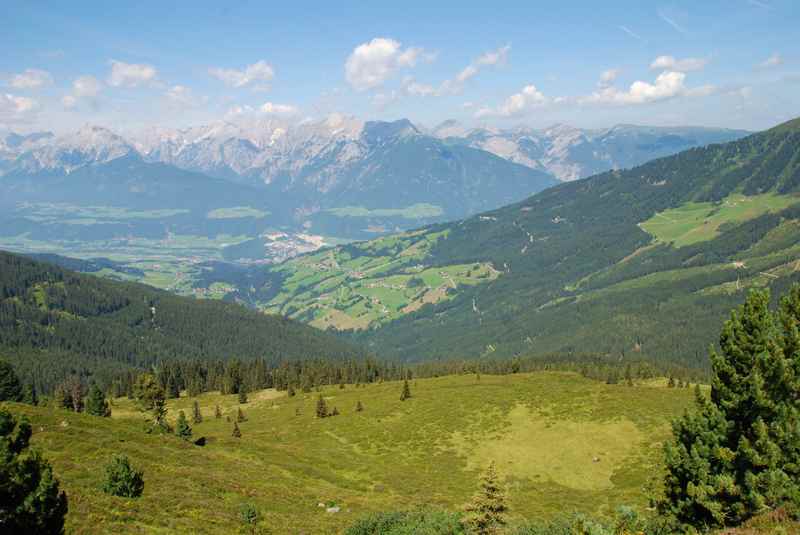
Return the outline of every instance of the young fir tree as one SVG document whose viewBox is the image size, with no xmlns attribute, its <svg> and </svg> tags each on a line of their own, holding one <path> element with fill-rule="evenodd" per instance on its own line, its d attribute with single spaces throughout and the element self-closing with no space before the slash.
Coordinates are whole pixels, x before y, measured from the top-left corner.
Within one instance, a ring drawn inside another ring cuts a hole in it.
<svg viewBox="0 0 800 535">
<path fill-rule="evenodd" d="M 335 416 L 339 415 L 339 411 L 338 411 L 337 407 L 334 406 L 332 411 L 331 412 L 330 416 Z"/>
<path fill-rule="evenodd" d="M 143 472 L 135 470 L 130 464 L 129 459 L 124 455 L 115 455 L 106 467 L 106 479 L 103 485 L 102 490 L 108 494 L 116 496 L 133 498 L 141 496 L 144 487 Z"/>
<path fill-rule="evenodd" d="M 193 403 L 193 417 L 192 419 L 194 424 L 198 424 L 202 422 L 203 420 L 198 401 L 196 399 Z"/>
<path fill-rule="evenodd" d="M 59 488 L 59 482 L 53 475 L 51 466 L 37 453 L 29 449 L 29 440 L 32 433 L 30 424 L 24 418 L 17 420 L 11 413 L 0 409 L 0 499 L 0 532 L 25 534 L 60 535 L 64 533 L 64 518 L 67 512 L 67 497 Z"/>
<path fill-rule="evenodd" d="M 238 402 L 241 404 L 245 404 L 249 401 L 248 400 L 247 394 L 244 388 L 240 388 L 240 389 L 238 393 Z"/>
<path fill-rule="evenodd" d="M 179 413 L 175 431 L 176 435 L 184 440 L 190 440 L 192 436 L 192 430 L 190 426 L 183 410 L 179 411 Z"/>
<path fill-rule="evenodd" d="M 479 535 L 487 535 L 495 533 L 505 525 L 505 516 L 507 509 L 504 496 L 495 467 L 494 461 L 489 466 L 481 482 L 479 491 L 474 497 L 471 504 L 467 508 L 467 518 L 466 522 L 473 532 Z"/>
<path fill-rule="evenodd" d="M 111 417 L 111 410 L 103 392 L 97 385 L 97 384 L 93 382 L 90 387 L 86 403 L 86 412 L 91 415 L 105 417 Z"/>
<path fill-rule="evenodd" d="M 0 361 L 0 401 L 21 401 L 23 393 L 21 384 L 11 364 L 4 361 Z"/>
<path fill-rule="evenodd" d="M 234 422 L 233 430 L 231 435 L 235 438 L 241 438 L 242 435 L 237 422 Z"/>
<path fill-rule="evenodd" d="M 215 417 L 216 419 L 220 419 L 222 417 L 222 413 L 220 408 L 219 405 L 216 405 L 215 408 Z"/>
<path fill-rule="evenodd" d="M 356 406 L 356 412 L 361 412 L 365 409 L 364 408 L 360 400 L 358 400 Z"/>
<path fill-rule="evenodd" d="M 328 412 L 327 405 L 322 395 L 320 394 L 317 401 L 316 410 L 316 414 L 317 418 L 324 418 L 328 416 Z"/>
<path fill-rule="evenodd" d="M 31 383 L 28 383 L 23 387 L 22 402 L 31 405 L 38 405 L 38 397 L 35 385 Z"/>
<path fill-rule="evenodd" d="M 769 291 L 753 291 L 742 306 L 732 312 L 720 335 L 720 351 L 711 352 L 712 375 L 710 399 L 704 396 L 696 386 L 696 409 L 673 423 L 673 440 L 665 446 L 666 461 L 665 497 L 659 505 L 660 513 L 673 517 L 684 526 L 706 527 L 737 524 L 759 512 L 776 507 L 788 501 L 796 502 L 800 496 L 800 405 L 796 369 L 800 363 L 800 286 L 796 285 L 782 301 L 778 315 L 769 311 Z"/>
<path fill-rule="evenodd" d="M 409 384 L 407 378 L 404 382 L 403 387 L 400 398 L 401 401 L 405 401 L 407 399 L 411 398 L 411 394 Z"/>
<path fill-rule="evenodd" d="M 237 411 L 237 417 L 236 421 L 239 422 L 243 422 L 247 420 L 247 419 L 241 408 L 238 408 Z"/>
</svg>

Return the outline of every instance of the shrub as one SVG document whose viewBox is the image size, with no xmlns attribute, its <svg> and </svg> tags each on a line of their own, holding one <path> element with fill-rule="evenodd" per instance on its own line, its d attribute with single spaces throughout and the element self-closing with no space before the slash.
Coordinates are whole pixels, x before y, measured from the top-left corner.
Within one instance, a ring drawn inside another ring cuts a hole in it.
<svg viewBox="0 0 800 535">
<path fill-rule="evenodd" d="M 345 531 L 345 535 L 463 535 L 467 533 L 461 522 L 460 514 L 439 511 L 421 510 L 419 511 L 378 513 L 368 516 L 358 521 Z"/>
<path fill-rule="evenodd" d="M 128 458 L 124 455 L 115 455 L 106 467 L 106 480 L 103 485 L 102 490 L 107 493 L 115 496 L 126 497 L 137 497 L 141 496 L 144 487 L 143 472 L 135 470 L 131 466 Z"/>
</svg>

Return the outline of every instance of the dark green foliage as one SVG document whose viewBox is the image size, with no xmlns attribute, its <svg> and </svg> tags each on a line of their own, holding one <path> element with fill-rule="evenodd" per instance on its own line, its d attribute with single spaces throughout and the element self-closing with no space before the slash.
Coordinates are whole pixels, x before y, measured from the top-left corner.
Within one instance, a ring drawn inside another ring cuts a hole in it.
<svg viewBox="0 0 800 535">
<path fill-rule="evenodd" d="M 12 366 L 7 362 L 0 360 L 0 401 L 21 401 L 23 396 L 22 387 L 18 378 Z"/>
<path fill-rule="evenodd" d="M 261 514 L 255 505 L 251 503 L 246 503 L 241 506 L 239 516 L 243 528 L 242 531 L 247 534 L 254 535 L 260 532 L 258 525 L 261 519 Z"/>
<path fill-rule="evenodd" d="M 111 409 L 103 391 L 98 387 L 96 383 L 92 383 L 90 387 L 86 403 L 86 412 L 91 415 L 105 417 L 111 417 Z"/>
<path fill-rule="evenodd" d="M 142 374 L 137 379 L 133 388 L 134 395 L 138 402 L 141 410 L 151 413 L 155 425 L 163 425 L 166 413 L 166 396 L 164 390 L 158 383 L 153 375 L 149 374 Z"/>
<path fill-rule="evenodd" d="M 141 496 L 144 488 L 143 472 L 135 470 L 130 464 L 128 457 L 124 455 L 119 454 L 114 456 L 106 467 L 106 479 L 102 488 L 103 492 L 112 495 L 122 497 L 135 498 Z"/>
<path fill-rule="evenodd" d="M 179 413 L 178 418 L 176 423 L 175 434 L 182 439 L 187 441 L 191 440 L 192 436 L 192 430 L 185 415 L 184 411 L 180 410 Z"/>
<path fill-rule="evenodd" d="M 409 385 L 408 380 L 404 380 L 403 387 L 400 397 L 400 401 L 404 401 L 412 397 L 411 394 Z"/>
<path fill-rule="evenodd" d="M 494 461 L 489 465 L 480 485 L 480 489 L 467 509 L 468 516 L 466 522 L 473 532 L 479 535 L 488 535 L 496 532 L 506 524 L 505 517 L 508 509 L 506 505 L 504 496 L 495 467 Z"/>
<path fill-rule="evenodd" d="M 234 422 L 234 424 L 232 432 L 232 436 L 235 438 L 241 438 L 242 435 L 239 427 L 237 422 Z"/>
<path fill-rule="evenodd" d="M 362 402 L 359 400 L 358 400 L 355 408 L 356 412 L 362 412 L 364 409 Z"/>
<path fill-rule="evenodd" d="M 18 421 L 12 414 L 5 410 L 0 410 L 0 532 L 11 534 L 24 534 L 61 535 L 64 531 L 64 518 L 67 512 L 67 498 L 64 492 L 59 490 L 59 482 L 53 475 L 51 466 L 34 451 L 29 448 L 29 440 L 32 433 L 30 424 L 24 418 Z"/>
<path fill-rule="evenodd" d="M 244 389 L 240 389 L 238 393 L 238 402 L 241 404 L 246 404 L 248 401 L 247 393 Z"/>
<path fill-rule="evenodd" d="M 420 510 L 422 511 L 379 513 L 370 515 L 358 521 L 345 531 L 345 535 L 464 535 L 468 533 L 462 524 L 460 515 L 442 511 Z"/>
<path fill-rule="evenodd" d="M 114 376 L 179 360 L 205 361 L 238 357 L 245 361 L 262 359 L 274 366 L 285 360 L 304 358 L 332 360 L 364 356 L 366 352 L 330 335 L 279 316 L 266 315 L 231 303 L 180 297 L 145 285 L 105 280 L 95 276 L 77 274 L 61 268 L 5 252 L 0 252 L 0 350 L 5 358 L 14 364 L 18 375 L 26 382 L 33 382 L 39 391 L 48 393 L 75 369 L 91 371 L 101 385 L 108 386 Z M 190 380 L 175 376 L 165 377 L 161 385 L 172 398 L 190 384 Z"/>
<path fill-rule="evenodd" d="M 329 416 L 327 405 L 325 400 L 321 394 L 320 394 L 317 401 L 316 408 L 316 418 L 324 418 Z"/>
<path fill-rule="evenodd" d="M 194 424 L 198 424 L 202 422 L 203 418 L 200 409 L 199 404 L 196 399 L 193 403 L 193 419 L 192 419 Z M 218 405 L 216 408 L 217 412 L 219 410 Z"/>
<path fill-rule="evenodd" d="M 38 405 L 38 395 L 34 384 L 28 383 L 23 387 L 22 402 L 27 404 L 34 405 Z"/>
<path fill-rule="evenodd" d="M 777 314 L 769 309 L 770 297 L 768 291 L 753 291 L 742 306 L 732 312 L 720 335 L 720 352 L 712 351 L 712 388 L 708 399 L 696 388 L 696 409 L 673 423 L 673 441 L 665 446 L 667 473 L 665 484 L 665 500 L 659 505 L 660 511 L 683 524 L 697 527 L 735 525 L 754 515 L 787 502 L 797 502 L 800 495 L 800 400 L 796 394 L 799 390 L 800 349 L 800 286 L 795 285 L 783 300 Z"/>
</svg>

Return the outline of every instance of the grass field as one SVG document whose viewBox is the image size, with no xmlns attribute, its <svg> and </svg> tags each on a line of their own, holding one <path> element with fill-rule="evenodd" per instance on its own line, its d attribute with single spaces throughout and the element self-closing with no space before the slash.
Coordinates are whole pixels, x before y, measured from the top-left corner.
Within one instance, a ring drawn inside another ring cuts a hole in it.
<svg viewBox="0 0 800 535">
<path fill-rule="evenodd" d="M 712 239 L 718 235 L 721 226 L 726 223 L 739 223 L 759 216 L 768 212 L 776 212 L 798 202 L 798 197 L 769 193 L 755 196 L 731 195 L 718 204 L 705 202 L 701 203 L 690 202 L 678 207 L 658 213 L 648 220 L 640 224 L 641 228 L 662 242 L 671 243 L 678 247 Z"/>
<path fill-rule="evenodd" d="M 243 206 L 238 207 L 220 208 L 212 210 L 205 216 L 209 219 L 229 219 L 246 218 L 250 217 L 255 218 L 262 218 L 267 216 L 270 212 L 259 210 L 251 207 Z"/>
<path fill-rule="evenodd" d="M 231 438 L 232 423 L 212 417 L 218 403 L 226 415 L 235 415 L 237 398 L 211 393 L 198 397 L 205 421 L 194 426 L 194 435 L 208 437 L 206 447 L 193 446 L 174 437 L 145 434 L 141 416 L 129 399 L 115 400 L 111 420 L 47 408 L 12 405 L 12 411 L 29 416 L 34 427 L 33 443 L 50 459 L 70 498 L 69 534 L 122 533 L 235 533 L 240 506 L 247 501 L 258 505 L 273 533 L 336 533 L 367 512 L 412 508 L 423 505 L 458 510 L 472 497 L 481 471 L 491 459 L 497 462 L 506 487 L 512 518 L 516 521 L 574 510 L 605 514 L 622 504 L 645 507 L 644 487 L 659 468 L 662 441 L 669 436 L 668 422 L 690 404 L 691 391 L 651 383 L 635 386 L 607 385 L 565 373 L 540 373 L 505 376 L 455 376 L 411 381 L 412 399 L 400 403 L 401 384 L 395 382 L 340 389 L 336 385 L 322 390 L 330 408 L 336 406 L 342 415 L 321 420 L 313 417 L 317 392 L 288 398 L 280 391 L 251 392 L 250 402 L 242 406 L 249 420 L 241 424 L 242 439 Z M 100 492 L 105 462 L 116 452 L 126 453 L 145 473 L 145 493 L 140 499 L 115 498 Z M 171 400 L 169 415 L 173 419 L 181 408 L 190 415 L 192 399 Z M 318 503 L 339 505 L 341 513 L 327 513 Z M 366 409 L 359 414 L 353 410 L 360 399 Z"/>
<path fill-rule="evenodd" d="M 443 214 L 443 210 L 440 206 L 427 203 L 419 203 L 404 208 L 390 209 L 391 208 L 375 209 L 369 209 L 359 206 L 349 206 L 345 207 L 328 209 L 326 212 L 339 217 L 400 217 L 406 219 L 422 219 L 426 218 L 437 217 Z"/>
</svg>

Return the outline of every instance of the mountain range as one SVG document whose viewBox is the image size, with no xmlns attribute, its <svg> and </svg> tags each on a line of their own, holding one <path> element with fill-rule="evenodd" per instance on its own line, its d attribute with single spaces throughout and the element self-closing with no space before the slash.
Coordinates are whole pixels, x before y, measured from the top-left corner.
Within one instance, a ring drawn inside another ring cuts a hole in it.
<svg viewBox="0 0 800 535">
<path fill-rule="evenodd" d="M 692 149 L 627 170 L 615 170 L 553 187 L 517 203 L 457 221 L 320 251 L 262 270 L 258 281 L 247 281 L 257 292 L 235 292 L 231 297 L 326 328 L 349 331 L 355 339 L 388 354 L 415 359 L 579 352 L 587 348 L 614 355 L 643 355 L 704 365 L 705 353 L 726 314 L 749 288 L 768 287 L 782 291 L 800 276 L 800 119 L 736 141 Z"/>
</svg>

